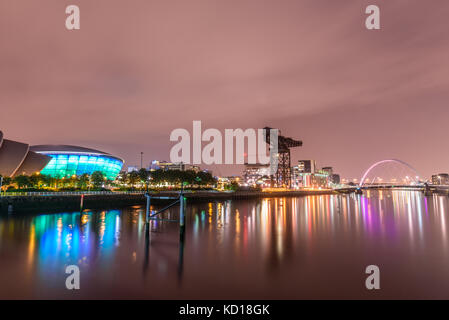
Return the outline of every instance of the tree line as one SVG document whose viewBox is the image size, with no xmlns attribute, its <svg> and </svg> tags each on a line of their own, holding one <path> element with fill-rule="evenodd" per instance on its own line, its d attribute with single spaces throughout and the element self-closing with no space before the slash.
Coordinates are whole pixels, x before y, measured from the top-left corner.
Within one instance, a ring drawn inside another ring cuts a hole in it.
<svg viewBox="0 0 449 320">
<path fill-rule="evenodd" d="M 51 189 L 52 190 L 98 190 L 103 188 L 108 182 L 102 172 L 96 171 L 90 175 L 84 174 L 80 176 L 76 176 L 59 178 L 53 177 L 49 175 L 38 174 L 26 175 L 20 175 L 13 177 L 3 177 L 2 184 L 2 189 L 8 191 L 22 191 L 45 190 Z"/>
<path fill-rule="evenodd" d="M 212 176 L 212 174 L 208 172 L 189 170 L 182 171 L 180 170 L 163 170 L 161 169 L 153 171 L 148 171 L 145 169 L 140 169 L 139 171 L 125 172 L 120 173 L 116 181 L 119 185 L 134 188 L 150 187 L 154 188 L 157 187 L 161 188 L 166 187 L 180 187 L 182 183 L 186 187 L 209 187 L 216 186 L 217 182 L 216 178 Z"/>
<path fill-rule="evenodd" d="M 150 172 L 145 169 L 137 171 L 120 173 L 114 181 L 107 179 L 102 172 L 98 171 L 94 172 L 90 175 L 86 174 L 79 176 L 57 178 L 46 175 L 39 174 L 27 175 L 21 175 L 14 177 L 3 177 L 2 188 L 3 191 L 28 191 L 51 190 L 58 191 L 95 190 L 112 189 L 117 188 L 123 190 L 132 190 L 148 188 L 175 188 L 183 185 L 189 188 L 197 188 L 212 187 L 216 186 L 217 180 L 208 172 L 198 172 L 191 170 L 184 171 L 176 170 L 158 170 Z"/>
</svg>

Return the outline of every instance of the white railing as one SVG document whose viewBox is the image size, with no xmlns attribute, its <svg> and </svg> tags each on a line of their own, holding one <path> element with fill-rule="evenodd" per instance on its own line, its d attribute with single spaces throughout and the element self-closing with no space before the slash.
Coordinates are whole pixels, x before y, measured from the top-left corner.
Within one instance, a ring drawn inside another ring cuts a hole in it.
<svg viewBox="0 0 449 320">
<path fill-rule="evenodd" d="M 72 192 L 6 192 L 8 193 L 2 192 L 0 196 L 3 197 L 26 196 L 64 196 L 85 195 L 121 195 L 119 194 L 128 195 L 132 194 L 137 195 L 146 193 L 143 191 L 74 191 Z"/>
<path fill-rule="evenodd" d="M 69 191 L 65 192 L 1 192 L 0 197 L 5 197 L 26 196 L 64 196 L 87 195 L 142 195 L 146 193 L 146 191 Z M 156 191 L 150 190 L 149 192 L 152 194 L 159 194 L 168 193 L 170 194 L 179 192 L 179 190 L 175 190 L 169 191 L 171 190 Z M 193 193 L 201 191 L 204 192 L 204 190 L 193 191 L 191 190 L 184 190 L 184 193 Z"/>
</svg>

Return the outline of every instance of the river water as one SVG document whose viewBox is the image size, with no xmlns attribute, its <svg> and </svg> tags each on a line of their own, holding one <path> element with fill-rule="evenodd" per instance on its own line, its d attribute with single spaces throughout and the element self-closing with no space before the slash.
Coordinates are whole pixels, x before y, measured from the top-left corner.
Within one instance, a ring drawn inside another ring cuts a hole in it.
<svg viewBox="0 0 449 320">
<path fill-rule="evenodd" d="M 149 237 L 145 235 L 145 212 L 143 206 L 117 210 L 73 212 L 31 215 L 13 215 L 0 217 L 0 298 L 63 299 L 101 298 L 148 299 L 295 299 L 336 298 L 340 299 L 419 298 L 449 298 L 449 246 L 448 231 L 449 197 L 435 195 L 427 198 L 419 191 L 370 191 L 362 195 L 329 195 L 237 201 L 223 201 L 188 205 L 184 241 L 180 238 L 177 207 L 163 215 L 163 220 L 151 222 Z M 365 286 L 367 265 L 377 265 L 380 271 L 380 290 L 368 290 Z M 71 264 L 80 268 L 80 290 L 66 290 L 66 268 Z"/>
</svg>

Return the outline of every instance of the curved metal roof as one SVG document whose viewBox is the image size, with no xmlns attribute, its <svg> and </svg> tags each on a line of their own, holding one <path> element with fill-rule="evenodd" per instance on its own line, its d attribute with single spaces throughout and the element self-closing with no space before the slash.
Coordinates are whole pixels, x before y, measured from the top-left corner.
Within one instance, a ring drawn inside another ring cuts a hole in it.
<svg viewBox="0 0 449 320">
<path fill-rule="evenodd" d="M 29 145 L 27 144 L 5 139 L 4 139 L 0 149 L 0 174 L 3 176 L 14 176 L 17 170 L 23 163 L 29 151 Z"/>
<path fill-rule="evenodd" d="M 26 156 L 24 160 L 20 166 L 16 171 L 13 176 L 20 175 L 31 175 L 38 172 L 42 171 L 45 166 L 50 162 L 52 158 L 49 156 L 29 151 Z"/>
<path fill-rule="evenodd" d="M 76 153 L 95 154 L 108 156 L 119 160 L 123 162 L 124 162 L 122 158 L 117 157 L 105 152 L 93 149 L 78 146 L 66 145 L 37 145 L 29 147 L 31 148 L 29 149 L 34 152 L 41 153 Z"/>
</svg>

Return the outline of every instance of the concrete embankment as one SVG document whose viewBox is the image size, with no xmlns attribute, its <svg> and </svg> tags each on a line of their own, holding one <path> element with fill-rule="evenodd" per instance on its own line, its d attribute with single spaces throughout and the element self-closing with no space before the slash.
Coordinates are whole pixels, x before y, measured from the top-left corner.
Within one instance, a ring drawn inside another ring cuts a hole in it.
<svg viewBox="0 0 449 320">
<path fill-rule="evenodd" d="M 71 211 L 79 210 L 81 206 L 81 195 L 50 195 L 46 196 L 42 195 L 30 196 L 16 196 L 0 197 L 0 213 L 6 213 L 11 212 L 18 213 L 35 212 L 62 211 L 66 210 Z M 145 199 L 144 195 L 132 194 L 128 195 L 120 194 L 113 194 L 93 195 L 85 194 L 83 202 L 83 208 L 88 209 L 98 209 L 102 208 L 106 209 L 111 208 L 135 205 L 144 203 Z"/>
<path fill-rule="evenodd" d="M 82 195 L 78 194 L 74 195 L 68 194 L 61 195 L 55 194 L 50 195 L 34 195 L 12 196 L 4 196 L 0 197 L 0 213 L 25 213 L 30 212 L 69 211 L 75 211 L 80 209 Z M 188 202 L 193 202 L 216 201 L 258 198 L 287 197 L 294 197 L 312 195 L 335 194 L 331 190 L 324 191 L 295 191 L 273 192 L 254 192 L 250 191 L 232 192 L 185 192 Z M 100 194 L 91 194 L 85 193 L 83 201 L 83 209 L 106 209 L 117 208 L 136 205 L 142 205 L 147 202 L 143 193 L 133 194 L 108 193 Z M 178 192 L 163 192 L 159 193 L 153 193 L 152 196 L 171 197 L 177 196 Z M 174 200 L 159 199 L 155 198 L 150 202 L 155 205 L 169 202 Z"/>
</svg>

